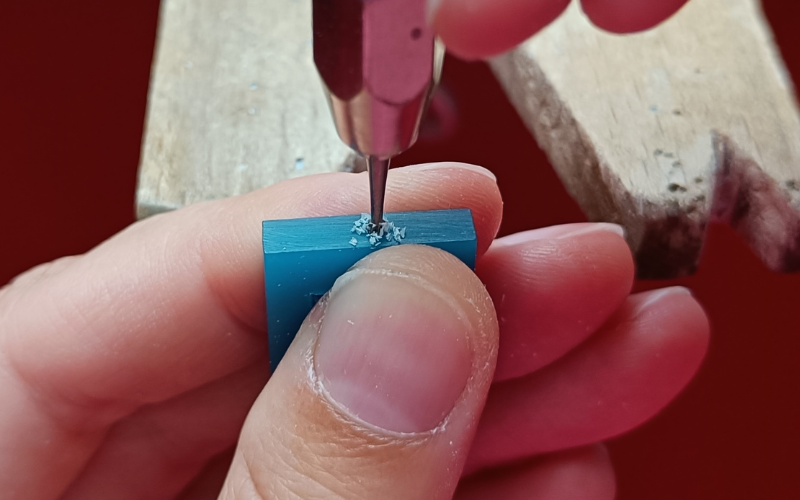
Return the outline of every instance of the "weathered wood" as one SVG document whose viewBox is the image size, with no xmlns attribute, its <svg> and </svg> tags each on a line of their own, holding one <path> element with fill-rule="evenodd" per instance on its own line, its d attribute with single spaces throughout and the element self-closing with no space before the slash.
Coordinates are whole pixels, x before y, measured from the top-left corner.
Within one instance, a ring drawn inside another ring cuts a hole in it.
<svg viewBox="0 0 800 500">
<path fill-rule="evenodd" d="M 194 203 L 244 193 L 300 175 L 354 168 L 355 156 L 337 137 L 313 61 L 310 1 L 288 0 L 166 0 L 162 2 L 157 52 L 153 69 L 137 196 L 137 214 L 142 217 Z"/>
<path fill-rule="evenodd" d="M 650 32 L 620 37 L 592 27 L 575 2 L 559 20 L 519 48 L 492 61 L 492 67 L 523 118 L 549 156 L 564 183 L 592 220 L 613 221 L 626 227 L 630 244 L 637 254 L 640 276 L 664 278 L 694 272 L 709 220 L 717 216 L 730 223 L 770 268 L 780 271 L 800 270 L 800 122 L 791 84 L 757 0 L 692 0 L 677 16 Z"/>
</svg>

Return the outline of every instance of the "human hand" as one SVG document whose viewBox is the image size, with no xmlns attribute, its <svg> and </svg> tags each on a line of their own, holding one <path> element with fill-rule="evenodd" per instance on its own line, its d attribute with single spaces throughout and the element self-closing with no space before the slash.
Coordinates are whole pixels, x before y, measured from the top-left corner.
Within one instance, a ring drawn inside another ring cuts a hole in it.
<svg viewBox="0 0 800 500">
<path fill-rule="evenodd" d="M 571 0 L 429 0 L 430 17 L 433 28 L 442 39 L 450 51 L 459 56 L 469 59 L 485 58 L 505 51 L 524 41 L 557 18 L 569 4 Z M 689 0 L 581 0 L 581 6 L 589 18 L 600 28 L 617 33 L 629 33 L 648 29 L 662 22 L 682 7 Z"/>
<path fill-rule="evenodd" d="M 471 207 L 479 239 L 478 277 L 450 255 L 427 247 L 402 246 L 376 252 L 339 280 L 331 295 L 319 302 L 268 385 L 260 221 L 264 219 L 357 213 L 369 202 L 365 175 L 333 174 L 296 179 L 245 196 L 197 205 L 139 222 L 83 256 L 64 259 L 31 270 L 0 292 L 0 486 L 5 499 L 195 499 L 216 497 L 227 473 L 221 498 L 449 499 L 460 480 L 456 498 L 612 499 L 613 473 L 600 441 L 634 427 L 658 412 L 693 376 L 706 350 L 708 327 L 703 312 L 691 296 L 678 289 L 628 296 L 633 277 L 632 257 L 614 225 L 585 224 L 543 229 L 493 241 L 503 206 L 494 179 L 483 169 L 451 163 L 398 169 L 389 174 L 388 211 Z M 493 469 L 461 479 L 465 470 Z"/>
</svg>

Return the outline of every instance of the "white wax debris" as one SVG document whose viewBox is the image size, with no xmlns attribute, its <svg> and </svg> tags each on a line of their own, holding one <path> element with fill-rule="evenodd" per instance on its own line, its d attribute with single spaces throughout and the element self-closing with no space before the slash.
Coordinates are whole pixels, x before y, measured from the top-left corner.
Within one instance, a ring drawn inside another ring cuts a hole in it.
<svg viewBox="0 0 800 500">
<path fill-rule="evenodd" d="M 373 247 L 379 246 L 382 242 L 390 242 L 401 243 L 406 235 L 406 227 L 400 228 L 395 226 L 393 222 L 384 220 L 385 221 L 376 227 L 372 224 L 370 214 L 361 214 L 361 218 L 355 221 L 351 231 L 353 233 L 360 236 L 365 236 Z M 350 244 L 352 245 L 355 238 L 351 238 Z"/>
</svg>

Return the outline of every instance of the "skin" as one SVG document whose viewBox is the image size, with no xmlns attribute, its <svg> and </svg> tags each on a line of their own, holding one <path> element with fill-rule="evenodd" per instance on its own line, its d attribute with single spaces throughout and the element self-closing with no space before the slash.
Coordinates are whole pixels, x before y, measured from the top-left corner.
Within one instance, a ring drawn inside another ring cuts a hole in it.
<svg viewBox="0 0 800 500">
<path fill-rule="evenodd" d="M 457 498 L 474 498 L 474 492 L 541 492 L 541 499 L 571 498 L 577 487 L 588 498 L 613 498 L 613 473 L 606 454 L 597 442 L 637 426 L 667 404 L 695 372 L 707 347 L 708 324 L 700 306 L 682 289 L 627 296 L 633 277 L 632 257 L 614 226 L 582 224 L 539 230 L 492 242 L 501 220 L 502 202 L 492 175 L 476 166 L 441 164 L 398 169 L 390 173 L 388 211 L 467 207 L 475 214 L 480 256 L 477 275 L 443 251 L 410 245 L 376 252 L 348 274 L 368 300 L 381 300 L 365 277 L 391 272 L 399 276 L 391 290 L 407 291 L 404 307 L 414 308 L 420 284 L 456 302 L 470 350 L 469 377 L 444 420 L 431 430 L 399 434 L 362 421 L 326 393 L 319 379 L 320 332 L 327 312 L 339 299 L 336 293 L 320 301 L 268 384 L 263 280 L 258 227 L 261 219 L 357 213 L 366 201 L 367 179 L 363 174 L 334 174 L 301 178 L 241 197 L 201 204 L 139 222 L 85 255 L 57 261 L 29 271 L 0 292 L 0 397 L 5 403 L 0 419 L 0 485 L 6 498 L 66 499 L 117 498 L 215 498 L 235 498 L 450 498 L 460 482 Z M 537 361 L 522 355 L 526 338 L 540 338 Z M 600 393 L 606 402 L 587 417 L 586 409 Z M 388 312 L 399 306 L 389 299 L 379 307 Z M 585 451 L 549 454 L 578 446 Z M 495 365 L 506 367 L 496 380 Z M 575 322 L 588 326 L 576 334 Z"/>
<path fill-rule="evenodd" d="M 558 17 L 569 4 L 571 0 L 439 0 L 437 7 L 431 14 L 432 24 L 451 52 L 465 59 L 477 59 L 486 58 L 507 51 L 536 33 Z M 581 7 L 592 22 L 600 28 L 615 33 L 631 33 L 648 29 L 662 22 L 681 8 L 688 0 L 581 0 Z"/>
</svg>

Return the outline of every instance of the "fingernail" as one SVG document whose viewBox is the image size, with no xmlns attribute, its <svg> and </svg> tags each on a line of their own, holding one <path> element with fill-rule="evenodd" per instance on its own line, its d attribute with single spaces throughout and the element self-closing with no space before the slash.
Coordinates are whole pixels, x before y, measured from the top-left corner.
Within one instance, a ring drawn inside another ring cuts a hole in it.
<svg viewBox="0 0 800 500">
<path fill-rule="evenodd" d="M 437 427 L 453 409 L 472 372 L 472 354 L 468 343 L 471 327 L 464 313 L 457 304 L 422 278 L 376 270 L 362 270 L 356 269 L 341 277 L 332 290 L 322 323 L 315 358 L 317 374 L 329 397 L 344 411 L 363 422 L 392 432 L 413 433 L 428 431 Z"/>
<path fill-rule="evenodd" d="M 427 20 L 430 25 L 433 21 L 440 5 L 441 0 L 427 0 Z"/>
<path fill-rule="evenodd" d="M 638 314 L 650 308 L 666 299 L 666 298 L 683 295 L 687 295 L 691 296 L 692 292 L 688 288 L 680 286 L 675 286 L 652 291 L 646 293 L 644 300 L 636 309 L 635 314 Z"/>
<path fill-rule="evenodd" d="M 497 181 L 496 177 L 492 172 L 485 168 L 477 165 L 463 163 L 444 162 L 440 163 L 435 163 L 415 165 L 404 167 L 400 169 L 409 172 L 414 172 L 453 169 L 458 169 L 478 173 L 491 179 L 495 182 Z"/>
<path fill-rule="evenodd" d="M 580 223 L 576 224 L 568 224 L 521 232 L 512 235 L 497 239 L 492 246 L 510 246 L 522 244 L 532 241 L 551 239 L 564 239 L 596 233 L 609 232 L 624 238 L 625 232 L 622 226 L 610 223 Z"/>
</svg>

